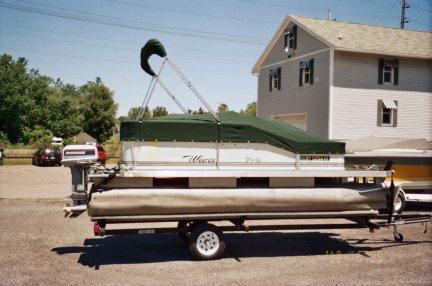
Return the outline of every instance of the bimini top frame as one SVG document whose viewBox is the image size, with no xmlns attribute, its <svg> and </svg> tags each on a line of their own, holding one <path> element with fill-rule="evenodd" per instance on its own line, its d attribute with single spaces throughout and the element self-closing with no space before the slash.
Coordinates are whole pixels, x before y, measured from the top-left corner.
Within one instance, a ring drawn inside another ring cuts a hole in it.
<svg viewBox="0 0 432 286">
<path fill-rule="evenodd" d="M 142 104 L 139 118 L 142 120 L 144 116 L 145 111 L 147 108 L 151 97 L 157 84 L 164 90 L 183 112 L 183 113 L 188 114 L 187 110 L 177 99 L 174 95 L 167 87 L 160 78 L 160 76 L 163 70 L 165 63 L 168 63 L 171 67 L 179 76 L 184 83 L 190 88 L 193 93 L 200 101 L 215 119 L 215 120 L 219 122 L 218 117 L 214 111 L 188 79 L 183 73 L 168 57 L 165 49 L 161 43 L 156 39 L 150 39 L 144 46 L 141 51 L 141 66 L 144 71 L 152 77 L 152 79 L 147 90 L 144 100 Z M 150 66 L 148 62 L 149 58 L 154 54 L 156 54 L 163 58 L 163 61 L 158 73 L 159 74 L 154 73 Z"/>
</svg>

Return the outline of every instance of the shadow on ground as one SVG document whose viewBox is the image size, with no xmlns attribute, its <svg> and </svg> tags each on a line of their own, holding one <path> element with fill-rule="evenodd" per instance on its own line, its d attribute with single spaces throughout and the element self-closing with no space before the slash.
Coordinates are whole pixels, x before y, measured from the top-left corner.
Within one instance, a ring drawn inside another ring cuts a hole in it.
<svg viewBox="0 0 432 286">
<path fill-rule="evenodd" d="M 267 232 L 263 233 L 225 233 L 226 248 L 222 259 L 233 258 L 240 262 L 241 258 L 252 257 L 308 256 L 315 255 L 348 254 L 361 254 L 367 257 L 367 252 L 380 250 L 389 247 L 395 247 L 401 245 L 421 243 L 432 243 L 429 241 L 396 243 L 392 240 L 353 240 L 349 242 L 337 238 L 338 234 L 330 233 L 310 232 L 296 233 Z M 125 264 L 148 263 L 175 261 L 194 260 L 185 243 L 175 234 L 147 234 L 145 235 L 125 235 L 86 239 L 83 246 L 74 246 L 53 248 L 52 251 L 60 255 L 73 254 L 81 254 L 77 263 L 98 269 L 100 265 Z"/>
<path fill-rule="evenodd" d="M 405 212 L 410 211 L 421 211 L 432 212 L 432 203 L 418 202 L 407 202 L 406 209 L 405 207 Z"/>
</svg>

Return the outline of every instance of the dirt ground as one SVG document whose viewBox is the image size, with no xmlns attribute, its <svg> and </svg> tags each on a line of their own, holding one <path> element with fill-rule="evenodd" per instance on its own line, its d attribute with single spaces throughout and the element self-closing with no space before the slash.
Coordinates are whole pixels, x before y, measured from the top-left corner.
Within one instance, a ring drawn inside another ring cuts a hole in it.
<svg viewBox="0 0 432 286">
<path fill-rule="evenodd" d="M 0 285 L 94 285 L 224 285 L 228 284 L 271 285 L 432 285 L 432 230 L 424 234 L 422 225 L 407 225 L 399 227 L 406 240 L 402 243 L 395 243 L 390 229 L 383 229 L 371 234 L 365 229 L 308 231 L 298 232 L 284 231 L 253 233 L 225 233 L 227 247 L 222 259 L 214 261 L 195 261 L 177 235 L 160 234 L 96 237 L 92 236 L 92 225 L 85 213 L 76 219 L 64 219 L 62 211 L 62 199 L 69 195 L 69 169 L 60 167 L 5 166 L 0 168 Z"/>
</svg>

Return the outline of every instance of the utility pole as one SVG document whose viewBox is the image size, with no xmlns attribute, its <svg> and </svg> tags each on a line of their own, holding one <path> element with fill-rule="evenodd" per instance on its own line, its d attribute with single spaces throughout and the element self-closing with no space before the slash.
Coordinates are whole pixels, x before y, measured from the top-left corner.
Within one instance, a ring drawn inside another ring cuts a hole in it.
<svg viewBox="0 0 432 286">
<path fill-rule="evenodd" d="M 327 20 L 330 20 L 331 13 L 330 15 L 330 9 L 328 9 L 327 14 Z"/>
<path fill-rule="evenodd" d="M 402 0 L 401 3 L 402 4 L 401 9 L 400 27 L 402 29 L 404 29 L 405 23 L 408 23 L 407 17 L 405 15 L 405 10 L 410 7 L 407 2 L 406 0 Z"/>
</svg>

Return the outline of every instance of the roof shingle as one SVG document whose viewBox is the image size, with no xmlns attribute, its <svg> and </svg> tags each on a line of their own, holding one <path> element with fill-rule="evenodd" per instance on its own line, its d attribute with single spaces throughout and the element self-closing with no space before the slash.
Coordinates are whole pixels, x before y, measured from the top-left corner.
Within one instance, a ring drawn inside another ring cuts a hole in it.
<svg viewBox="0 0 432 286">
<path fill-rule="evenodd" d="M 419 31 L 399 29 L 337 21 L 316 19 L 298 16 L 290 16 L 293 20 L 304 26 L 310 31 L 325 41 L 338 50 L 390 55 L 423 58 L 432 58 L 432 33 Z"/>
</svg>

